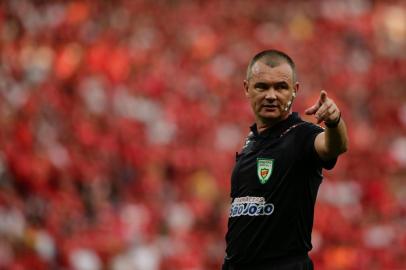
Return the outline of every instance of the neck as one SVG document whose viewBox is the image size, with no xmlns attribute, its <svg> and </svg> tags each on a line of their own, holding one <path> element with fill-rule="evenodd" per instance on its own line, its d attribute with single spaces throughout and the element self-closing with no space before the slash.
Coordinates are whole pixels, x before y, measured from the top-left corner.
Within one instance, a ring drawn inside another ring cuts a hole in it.
<svg viewBox="0 0 406 270">
<path fill-rule="evenodd" d="M 270 125 L 262 123 L 260 124 L 261 123 L 257 123 L 257 130 L 259 134 L 271 127 L 274 125 Z"/>
<path fill-rule="evenodd" d="M 291 112 L 290 112 L 283 117 L 284 118 L 274 119 L 257 119 L 256 124 L 258 133 L 260 133 L 266 130 L 285 120 L 291 115 Z"/>
</svg>

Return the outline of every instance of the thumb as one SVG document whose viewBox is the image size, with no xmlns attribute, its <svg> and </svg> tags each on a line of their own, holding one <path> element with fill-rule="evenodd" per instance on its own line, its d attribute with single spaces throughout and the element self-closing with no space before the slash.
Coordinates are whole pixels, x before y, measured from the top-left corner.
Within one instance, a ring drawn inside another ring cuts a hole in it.
<svg viewBox="0 0 406 270">
<path fill-rule="evenodd" d="M 305 114 L 307 115 L 311 115 L 315 113 L 318 109 L 320 106 L 318 101 L 317 103 L 305 110 Z"/>
</svg>

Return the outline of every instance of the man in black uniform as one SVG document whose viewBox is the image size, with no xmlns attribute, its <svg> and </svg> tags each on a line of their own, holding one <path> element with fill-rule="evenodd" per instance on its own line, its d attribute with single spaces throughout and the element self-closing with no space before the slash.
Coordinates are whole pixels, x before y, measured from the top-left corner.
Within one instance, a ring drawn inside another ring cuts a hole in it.
<svg viewBox="0 0 406 270">
<path fill-rule="evenodd" d="M 315 202 L 319 186 L 322 180 L 322 168 L 329 169 L 333 168 L 339 155 L 347 150 L 347 132 L 340 111 L 332 99 L 328 98 L 326 92 L 322 89 L 318 101 L 304 113 L 316 115 L 317 123 L 324 122 L 325 128 L 303 121 L 297 113 L 292 113 L 291 107 L 299 89 L 299 84 L 296 80 L 295 64 L 289 56 L 282 52 L 274 50 L 268 50 L 257 54 L 251 61 L 248 67 L 246 80 L 244 81 L 245 95 L 250 101 L 255 117 L 255 124 L 251 126 L 251 130 L 241 151 L 237 156 L 231 179 L 231 194 L 232 200 L 226 237 L 227 244 L 223 270 L 296 270 L 313 269 L 313 264 L 308 255 L 312 247 L 311 240 Z"/>
</svg>

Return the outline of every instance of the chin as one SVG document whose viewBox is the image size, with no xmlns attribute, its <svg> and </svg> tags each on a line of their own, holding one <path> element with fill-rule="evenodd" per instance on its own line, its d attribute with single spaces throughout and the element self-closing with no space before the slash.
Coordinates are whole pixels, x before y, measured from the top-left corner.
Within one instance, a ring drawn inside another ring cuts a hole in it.
<svg viewBox="0 0 406 270">
<path fill-rule="evenodd" d="M 272 121 L 282 119 L 282 115 L 280 114 L 260 114 L 260 118 L 262 118 L 264 120 L 269 120 L 267 121 L 271 120 Z"/>
<path fill-rule="evenodd" d="M 280 118 L 284 115 L 281 112 L 277 111 L 271 111 L 273 112 L 266 111 L 268 112 L 264 112 L 260 113 L 260 116 L 264 118 L 269 118 L 271 119 Z"/>
</svg>

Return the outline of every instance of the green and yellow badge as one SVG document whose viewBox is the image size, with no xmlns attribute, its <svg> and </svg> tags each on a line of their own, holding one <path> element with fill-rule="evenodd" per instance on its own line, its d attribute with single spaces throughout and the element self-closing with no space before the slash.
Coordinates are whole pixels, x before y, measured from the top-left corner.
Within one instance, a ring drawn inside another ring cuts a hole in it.
<svg viewBox="0 0 406 270">
<path fill-rule="evenodd" d="M 269 179 L 272 174 L 273 169 L 273 165 L 274 159 L 258 158 L 257 159 L 257 174 L 259 178 L 259 180 L 261 184 L 265 184 Z"/>
</svg>

